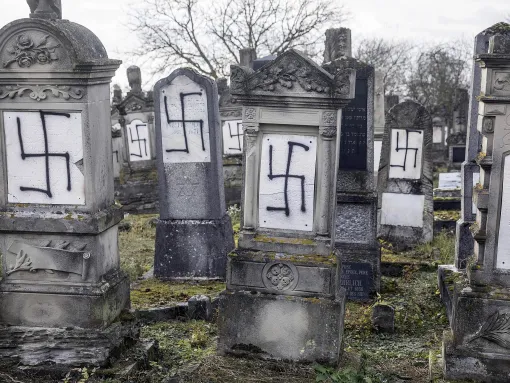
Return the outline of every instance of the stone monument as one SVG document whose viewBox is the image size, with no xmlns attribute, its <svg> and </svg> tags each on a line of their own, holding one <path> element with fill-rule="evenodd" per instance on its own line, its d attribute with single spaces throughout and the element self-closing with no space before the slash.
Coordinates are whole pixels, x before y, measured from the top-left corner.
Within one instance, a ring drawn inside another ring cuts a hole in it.
<svg viewBox="0 0 510 383">
<path fill-rule="evenodd" d="M 468 118 L 469 100 L 468 90 L 460 88 L 455 91 L 455 101 L 451 128 L 448 135 L 448 166 L 450 170 L 455 169 L 460 169 L 461 165 L 465 160 L 466 152 L 466 142 Z"/>
<path fill-rule="evenodd" d="M 374 97 L 374 172 L 377 179 L 377 172 L 379 167 L 381 150 L 382 150 L 382 139 L 384 134 L 385 118 L 385 95 L 384 76 L 382 72 L 375 70 Z"/>
<path fill-rule="evenodd" d="M 448 156 L 447 149 L 447 128 L 445 122 L 443 118 L 438 116 L 432 117 L 432 127 L 433 131 L 432 136 L 432 158 L 433 164 L 435 169 L 447 167 L 448 163 L 447 156 Z"/>
<path fill-rule="evenodd" d="M 394 244 L 399 248 L 405 248 L 414 244 L 431 242 L 433 235 L 433 192 L 431 151 L 432 137 L 432 119 L 424 107 L 412 101 L 406 101 L 392 108 L 386 115 L 386 124 L 378 178 L 378 236 Z"/>
<path fill-rule="evenodd" d="M 480 182 L 474 190 L 474 200 L 476 207 L 476 223 L 472 226 L 475 242 L 473 259 L 467 265 L 468 282 L 459 281 L 453 289 L 456 293 L 453 297 L 452 306 L 451 331 L 446 332 L 443 345 L 444 369 L 447 379 L 470 379 L 487 382 L 507 382 L 509 374 L 510 346 L 510 208 L 509 191 L 510 169 L 510 25 L 500 24 L 492 28 L 487 51 L 475 57 L 481 68 L 481 89 L 477 98 L 479 102 L 477 130 L 482 134 L 482 149 L 477 158 L 477 162 L 481 169 Z"/>
<path fill-rule="evenodd" d="M 244 182 L 241 229 L 238 249 L 229 255 L 227 277 L 227 290 L 220 296 L 219 340 L 218 349 L 221 354 L 249 354 L 265 358 L 336 363 L 341 351 L 345 297 L 345 289 L 340 286 L 340 267 L 334 255 L 334 224 L 336 200 L 335 186 L 339 136 L 340 110 L 354 97 L 355 71 L 351 69 L 329 72 L 298 51 L 290 49 L 256 71 L 247 67 L 231 66 L 231 93 L 243 107 L 244 145 Z"/>
<path fill-rule="evenodd" d="M 156 226 L 156 249 L 154 265 L 154 275 L 161 279 L 225 279 L 227 254 L 235 248 L 231 220 L 226 211 L 222 166 L 221 133 L 219 124 L 218 91 L 215 82 L 188 69 L 178 69 L 155 85 L 156 128 L 160 200 L 160 217 Z"/>
<path fill-rule="evenodd" d="M 85 27 L 60 18 L 60 2 L 41 1 L 33 3 L 31 18 L 14 21 L 1 28 L 0 35 L 0 228 L 3 278 L 0 283 L 0 357 L 27 364 L 103 365 L 108 360 L 111 350 L 123 342 L 125 330 L 117 320 L 121 311 L 129 304 L 129 280 L 119 269 L 118 236 L 117 226 L 124 215 L 114 204 L 110 112 L 110 82 L 121 62 L 109 58 L 100 40 Z"/>
<path fill-rule="evenodd" d="M 326 31 L 326 49 L 325 56 L 332 59 L 323 65 L 330 73 L 351 69 L 356 71 L 355 98 L 342 111 L 339 156 L 339 167 L 336 186 L 337 198 L 337 207 L 335 245 L 338 257 L 342 264 L 341 284 L 345 287 L 348 299 L 366 300 L 380 288 L 380 248 L 377 238 L 377 220 L 376 216 L 377 200 L 374 175 L 374 115 L 375 73 L 373 67 L 351 57 L 351 34 L 348 28 Z M 333 51 L 337 56 L 331 56 Z"/>
</svg>

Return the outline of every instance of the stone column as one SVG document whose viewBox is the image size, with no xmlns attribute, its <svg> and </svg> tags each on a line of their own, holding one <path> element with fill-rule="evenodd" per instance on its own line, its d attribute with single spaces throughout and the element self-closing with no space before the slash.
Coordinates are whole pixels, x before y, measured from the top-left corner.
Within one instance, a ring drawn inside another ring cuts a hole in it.
<svg viewBox="0 0 510 383">
<path fill-rule="evenodd" d="M 231 66 L 231 93 L 243 107 L 243 124 L 245 132 L 243 219 L 238 248 L 228 256 L 227 289 L 220 297 L 219 336 L 218 350 L 222 354 L 252 355 L 265 358 L 337 363 L 341 350 L 345 296 L 345 290 L 339 284 L 340 268 L 334 253 L 335 180 L 338 157 L 337 149 L 340 111 L 354 96 L 355 71 L 351 69 L 335 69 L 318 65 L 298 51 L 289 50 L 256 71 L 240 66 Z M 293 73 L 308 74 L 304 77 L 286 76 L 291 67 Z M 289 83 L 281 78 L 291 78 Z"/>
<path fill-rule="evenodd" d="M 467 282 L 463 277 L 453 278 L 456 282 L 451 288 L 455 293 L 452 298 L 451 334 L 445 334 L 443 349 L 445 374 L 447 379 L 473 379 L 477 381 L 503 382 L 508 381 L 508 361 L 510 357 L 510 224 L 510 197 L 509 193 L 510 173 L 510 24 L 499 24 L 492 27 L 487 52 L 476 55 L 476 62 L 481 66 L 481 84 L 479 100 L 477 128 L 482 136 L 482 147 L 475 161 L 480 167 L 480 182 L 475 189 L 473 198 L 476 208 L 476 221 L 472 226 L 473 235 L 475 240 L 474 250 L 475 256 L 467 265 Z"/>
<path fill-rule="evenodd" d="M 337 212 L 335 234 L 335 245 L 337 254 L 342 263 L 342 284 L 347 290 L 348 299 L 367 300 L 380 288 L 380 251 L 376 236 L 377 232 L 376 210 L 377 202 L 374 181 L 374 118 L 375 72 L 373 67 L 351 57 L 350 30 L 341 28 L 326 31 L 326 52 L 330 52 L 331 61 L 323 65 L 331 70 L 336 71 L 350 68 L 356 71 L 356 81 L 355 98 L 342 110 L 336 192 Z"/>
<path fill-rule="evenodd" d="M 392 108 L 386 115 L 386 122 L 378 181 L 378 236 L 394 244 L 400 248 L 406 248 L 414 244 L 431 242 L 433 237 L 433 196 L 431 146 L 432 142 L 432 121 L 430 116 L 423 106 L 411 101 L 406 101 Z"/>
<path fill-rule="evenodd" d="M 230 218 L 226 211 L 222 168 L 221 133 L 219 125 L 218 92 L 215 82 L 188 69 L 178 69 L 155 85 L 156 126 L 160 199 L 160 218 L 157 222 L 156 231 L 156 251 L 154 265 L 154 274 L 159 279 L 224 279 L 226 270 L 226 256 L 234 247 L 233 232 Z"/>
<path fill-rule="evenodd" d="M 0 357 L 25 364 L 104 365 L 108 360 L 111 351 L 122 342 L 126 332 L 118 320 L 120 312 L 129 305 L 129 281 L 119 268 L 118 224 L 124 215 L 114 204 L 112 153 L 112 137 L 110 115 L 110 82 L 121 62 L 109 59 L 101 42 L 92 32 L 80 25 L 53 17 L 49 20 L 38 9 L 27 19 L 17 20 L 0 29 L 0 222 L 0 251 L 2 255 L 3 278 L 0 283 Z"/>
</svg>

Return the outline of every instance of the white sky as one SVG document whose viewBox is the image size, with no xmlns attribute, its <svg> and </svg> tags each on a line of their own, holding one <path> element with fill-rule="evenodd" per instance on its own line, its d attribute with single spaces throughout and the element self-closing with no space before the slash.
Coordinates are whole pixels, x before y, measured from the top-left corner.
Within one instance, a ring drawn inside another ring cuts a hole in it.
<svg viewBox="0 0 510 383">
<path fill-rule="evenodd" d="M 476 34 L 499 21 L 503 21 L 510 13 L 510 0 L 358 0 L 341 0 L 351 14 L 346 26 L 351 28 L 353 41 L 361 37 L 382 37 L 390 39 L 407 39 L 419 42 L 440 42 L 464 38 L 471 42 Z M 64 18 L 82 24 L 91 30 L 101 39 L 111 58 L 122 59 L 124 63 L 113 82 L 121 83 L 122 87 L 128 87 L 125 72 L 128 65 L 137 64 L 127 53 L 137 45 L 136 37 L 125 26 L 127 21 L 128 3 L 136 4 L 139 0 L 62 0 Z M 28 17 L 29 8 L 25 0 L 1 0 L 0 26 L 19 18 Z M 150 89 L 156 79 L 149 81 L 149 75 L 144 76 L 144 89 Z"/>
</svg>

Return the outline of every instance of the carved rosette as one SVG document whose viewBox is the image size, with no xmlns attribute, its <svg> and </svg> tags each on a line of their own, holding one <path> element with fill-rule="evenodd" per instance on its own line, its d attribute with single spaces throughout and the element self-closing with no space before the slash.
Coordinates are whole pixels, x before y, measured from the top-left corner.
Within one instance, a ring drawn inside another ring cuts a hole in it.
<svg viewBox="0 0 510 383">
<path fill-rule="evenodd" d="M 257 112 L 256 108 L 246 108 L 244 114 L 244 116 L 245 120 L 249 121 L 253 121 L 256 120 Z"/>
<path fill-rule="evenodd" d="M 337 113 L 333 111 L 326 111 L 322 113 L 324 114 L 323 115 L 322 119 L 323 125 L 330 126 L 336 126 L 337 124 Z"/>
<path fill-rule="evenodd" d="M 8 49 L 8 53 L 13 56 L 13 58 L 3 63 L 3 68 L 10 68 L 14 63 L 20 68 L 29 68 L 33 65 L 47 65 L 51 64 L 55 61 L 59 60 L 56 50 L 61 46 L 57 43 L 51 43 L 49 35 L 44 36 L 41 41 L 36 41 L 33 37 L 27 34 L 19 34 L 12 46 Z"/>
<path fill-rule="evenodd" d="M 23 97 L 26 92 L 30 92 L 28 96 L 33 100 L 38 101 L 42 101 L 47 99 L 49 94 L 56 98 L 62 97 L 65 100 L 73 99 L 78 100 L 82 99 L 84 95 L 84 89 L 72 88 L 68 86 L 56 86 L 48 85 L 44 86 L 36 85 L 25 85 L 23 86 L 6 86 L 4 90 L 0 89 L 0 100 L 9 98 L 13 99 L 17 97 Z"/>
<path fill-rule="evenodd" d="M 282 262 L 275 262 L 266 265 L 263 270 L 262 277 L 265 287 L 271 290 L 282 291 L 290 291 L 294 290 L 297 284 L 298 280 L 298 272 L 296 268 L 293 264 Z"/>
</svg>

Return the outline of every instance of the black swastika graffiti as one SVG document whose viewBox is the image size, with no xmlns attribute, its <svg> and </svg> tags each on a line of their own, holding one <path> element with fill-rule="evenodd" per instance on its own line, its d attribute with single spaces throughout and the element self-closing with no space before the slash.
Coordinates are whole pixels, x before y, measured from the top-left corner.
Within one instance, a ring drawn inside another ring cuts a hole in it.
<svg viewBox="0 0 510 383">
<path fill-rule="evenodd" d="M 413 151 L 414 149 L 414 168 L 418 167 L 417 166 L 417 157 L 418 151 L 422 148 L 413 148 L 409 147 L 409 135 L 412 133 L 422 134 L 422 131 L 418 130 L 414 130 L 406 129 L 406 143 L 405 147 L 401 147 L 399 146 L 400 142 L 400 139 L 399 132 L 395 132 L 397 133 L 396 141 L 397 139 L 396 152 L 398 152 L 401 150 L 405 150 L 404 156 L 404 160 L 402 165 L 390 165 L 390 167 L 401 167 L 405 172 L 406 170 L 408 151 Z"/>
<path fill-rule="evenodd" d="M 47 112 L 39 111 L 41 120 L 44 140 L 44 153 L 25 153 L 22 132 L 21 121 L 19 117 L 17 117 L 17 125 L 22 161 L 31 158 L 44 158 L 45 162 L 45 167 L 46 189 L 27 187 L 20 186 L 20 191 L 33 191 L 46 194 L 50 198 L 52 198 L 50 171 L 50 157 L 60 157 L 66 160 L 67 178 L 67 190 L 71 191 L 70 157 L 69 152 L 61 153 L 53 153 L 49 152 L 49 146 L 46 121 L 46 116 L 57 116 L 71 118 L 70 114 L 53 112 Z"/>
<path fill-rule="evenodd" d="M 242 129 L 242 123 L 237 122 L 236 125 L 236 130 L 237 130 L 236 134 L 232 134 L 231 125 L 230 121 L 229 123 L 228 121 L 229 132 L 230 138 L 232 138 L 237 137 L 238 145 L 238 147 L 232 148 L 228 148 L 231 150 L 237 150 L 242 151 L 241 144 L 241 137 L 243 136 Z"/>
<path fill-rule="evenodd" d="M 138 124 L 135 126 L 136 134 L 136 138 L 133 138 L 133 133 L 131 127 L 129 128 L 131 143 L 139 142 L 138 143 L 139 149 L 139 153 L 130 153 L 131 157 L 132 156 L 143 158 L 144 157 L 142 149 L 142 141 L 143 143 L 143 147 L 145 152 L 145 156 L 148 156 L 147 147 L 147 139 L 141 139 L 140 136 L 139 128 L 142 127 L 146 127 L 146 124 Z"/>
<path fill-rule="evenodd" d="M 301 180 L 301 211 L 306 213 L 305 194 L 305 176 L 301 175 L 296 175 L 290 174 L 290 167 L 292 162 L 292 158 L 294 147 L 300 147 L 307 151 L 311 148 L 306 145 L 300 143 L 288 141 L 288 156 L 287 161 L 286 170 L 285 174 L 273 174 L 273 147 L 274 146 L 270 145 L 269 150 L 269 172 L 268 176 L 271 181 L 277 178 L 284 178 L 284 195 L 285 207 L 274 207 L 268 206 L 266 211 L 284 211 L 286 216 L 290 216 L 290 211 L 288 197 L 288 187 L 289 179 L 293 178 Z"/>
<path fill-rule="evenodd" d="M 164 97 L 164 102 L 167 121 L 168 124 L 175 123 L 182 123 L 183 132 L 185 145 L 184 149 L 166 149 L 166 152 L 182 152 L 189 153 L 189 149 L 187 133 L 186 126 L 187 123 L 198 123 L 200 126 L 200 130 L 202 146 L 202 150 L 206 151 L 204 139 L 204 134 L 203 130 L 204 126 L 204 121 L 200 119 L 201 120 L 185 120 L 185 98 L 192 96 L 202 96 L 202 92 L 193 92 L 189 93 L 180 93 L 181 119 L 179 120 L 171 120 L 168 109 L 167 96 Z"/>
</svg>

